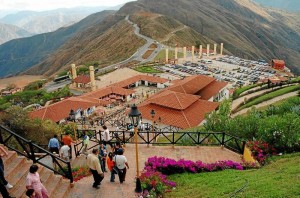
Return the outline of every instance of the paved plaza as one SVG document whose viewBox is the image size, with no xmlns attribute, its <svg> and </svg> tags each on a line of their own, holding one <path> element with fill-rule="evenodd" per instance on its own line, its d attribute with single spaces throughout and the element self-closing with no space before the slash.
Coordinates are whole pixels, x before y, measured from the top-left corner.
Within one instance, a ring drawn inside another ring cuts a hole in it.
<svg viewBox="0 0 300 198">
<path fill-rule="evenodd" d="M 135 144 L 127 144 L 125 148 L 125 153 L 123 154 L 127 157 L 130 169 L 127 171 L 126 180 L 123 184 L 120 184 L 117 176 L 114 184 L 109 181 L 110 177 L 110 172 L 105 173 L 105 177 L 101 184 L 101 188 L 97 190 L 92 188 L 93 178 L 92 176 L 87 177 L 75 183 L 75 186 L 71 190 L 69 197 L 80 198 L 108 197 L 113 198 L 134 198 L 135 181 L 134 181 L 136 173 L 135 156 Z M 231 160 L 237 162 L 242 162 L 240 155 L 224 148 L 218 147 L 206 146 L 196 147 L 188 146 L 184 147 L 180 146 L 175 146 L 173 149 L 172 146 L 153 146 L 147 147 L 147 145 L 139 145 L 139 162 L 140 170 L 144 169 L 144 164 L 149 157 L 156 156 L 161 156 L 170 158 L 178 160 L 183 158 L 187 160 L 191 160 L 195 161 L 200 160 L 206 163 L 212 163 L 221 160 Z M 86 159 L 84 155 L 75 160 L 79 163 L 84 164 Z"/>
</svg>

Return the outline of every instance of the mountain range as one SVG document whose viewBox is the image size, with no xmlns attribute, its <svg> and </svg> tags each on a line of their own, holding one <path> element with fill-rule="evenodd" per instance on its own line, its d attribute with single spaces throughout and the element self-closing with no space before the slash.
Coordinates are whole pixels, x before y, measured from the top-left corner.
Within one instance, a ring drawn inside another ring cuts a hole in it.
<svg viewBox="0 0 300 198">
<path fill-rule="evenodd" d="M 34 35 L 43 33 L 52 32 L 62 27 L 69 26 L 79 21 L 84 18 L 93 13 L 99 12 L 106 9 L 115 10 L 120 9 L 118 8 L 122 6 L 111 7 L 86 7 L 66 8 L 62 8 L 54 10 L 42 11 L 22 11 L 7 15 L 1 18 L 0 19 L 0 23 L 3 24 L 1 29 L 6 32 L 7 35 L 11 35 L 9 37 L 4 35 L 5 34 L 0 34 L 0 44 L 5 42 L 16 38 L 27 37 L 26 33 L 24 36 L 20 35 L 20 30 L 22 30 L 29 33 L 29 35 Z M 18 27 L 19 29 L 6 28 L 4 24 L 11 25 Z"/>
<path fill-rule="evenodd" d="M 14 75 L 21 72 L 32 74 L 41 74 L 52 75 L 72 63 L 81 64 L 90 64 L 97 63 L 102 67 L 125 59 L 131 56 L 138 48 L 144 44 L 143 40 L 134 35 L 132 26 L 124 20 L 126 15 L 130 15 L 130 19 L 140 27 L 141 33 L 170 46 L 178 45 L 191 45 L 224 42 L 227 53 L 250 59 L 264 59 L 269 60 L 273 58 L 285 59 L 289 67 L 295 72 L 300 73 L 300 27 L 299 14 L 262 7 L 249 0 L 140 0 L 126 4 L 117 12 L 112 11 L 102 12 L 92 15 L 73 25 L 63 28 L 51 33 L 42 34 L 27 38 L 10 41 L 0 46 L 0 76 Z"/>
<path fill-rule="evenodd" d="M 8 41 L 16 38 L 20 38 L 32 36 L 33 35 L 29 32 L 23 29 L 13 25 L 5 24 L 0 23 L 0 44 L 1 44 Z"/>
</svg>

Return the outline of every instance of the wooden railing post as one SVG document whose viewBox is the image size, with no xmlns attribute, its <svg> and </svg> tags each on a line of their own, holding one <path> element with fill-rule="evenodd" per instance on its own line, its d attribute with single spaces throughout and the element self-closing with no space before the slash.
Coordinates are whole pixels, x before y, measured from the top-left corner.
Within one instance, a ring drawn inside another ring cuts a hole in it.
<svg viewBox="0 0 300 198">
<path fill-rule="evenodd" d="M 175 144 L 175 134 L 173 130 L 172 135 L 172 148 L 174 148 Z"/>
<path fill-rule="evenodd" d="M 225 144 L 224 146 L 225 142 L 225 132 L 222 132 L 222 140 L 221 147 L 224 148 Z"/>
<path fill-rule="evenodd" d="M 122 133 L 123 137 L 122 136 L 124 148 L 126 144 L 124 143 L 126 143 L 125 140 L 126 142 L 125 138 L 126 140 L 125 135 L 125 131 L 123 129 Z"/>
<path fill-rule="evenodd" d="M 35 155 L 34 149 L 33 148 L 33 144 L 31 140 L 29 140 L 29 144 L 30 152 L 31 153 L 30 157 L 33 161 L 33 163 L 36 163 L 37 161 Z"/>
<path fill-rule="evenodd" d="M 147 131 L 147 147 L 149 147 L 150 142 L 149 135 L 149 131 Z"/>
<path fill-rule="evenodd" d="M 70 181 L 70 183 L 71 183 L 75 182 L 73 180 L 72 170 L 71 167 L 71 163 L 69 162 L 67 162 L 68 169 L 68 173 Z"/>
<path fill-rule="evenodd" d="M 243 141 L 242 150 L 242 156 L 243 154 L 245 149 L 246 143 L 246 141 Z"/>
</svg>

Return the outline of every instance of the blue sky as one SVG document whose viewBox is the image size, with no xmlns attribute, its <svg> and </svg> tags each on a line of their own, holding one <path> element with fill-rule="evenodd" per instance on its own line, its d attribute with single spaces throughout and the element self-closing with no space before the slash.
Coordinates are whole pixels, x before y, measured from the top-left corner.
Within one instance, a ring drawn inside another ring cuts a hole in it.
<svg viewBox="0 0 300 198">
<path fill-rule="evenodd" d="M 37 11 L 50 10 L 58 8 L 66 8 L 82 6 L 90 7 L 91 6 L 114 6 L 122 4 L 134 0 L 0 0 L 0 10 L 32 10 Z"/>
</svg>

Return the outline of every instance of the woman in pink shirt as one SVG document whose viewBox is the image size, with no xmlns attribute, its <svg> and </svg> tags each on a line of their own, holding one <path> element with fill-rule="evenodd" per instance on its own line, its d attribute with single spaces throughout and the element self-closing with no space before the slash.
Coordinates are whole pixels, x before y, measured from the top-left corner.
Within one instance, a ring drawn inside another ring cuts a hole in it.
<svg viewBox="0 0 300 198">
<path fill-rule="evenodd" d="M 38 171 L 37 173 L 38 167 L 37 165 L 32 165 L 29 170 L 29 172 L 26 179 L 26 188 L 29 189 L 34 189 L 35 193 L 35 197 L 38 198 L 49 198 L 48 193 L 46 189 L 41 182 L 41 181 Z"/>
</svg>

